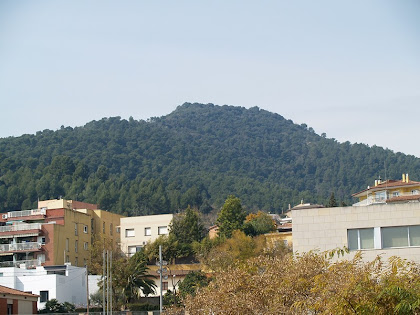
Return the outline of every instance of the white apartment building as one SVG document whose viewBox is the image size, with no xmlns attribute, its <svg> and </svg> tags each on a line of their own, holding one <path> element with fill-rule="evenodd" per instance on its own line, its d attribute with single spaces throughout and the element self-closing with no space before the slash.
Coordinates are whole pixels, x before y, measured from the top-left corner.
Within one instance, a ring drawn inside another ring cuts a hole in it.
<svg viewBox="0 0 420 315">
<path fill-rule="evenodd" d="M 29 292 L 40 296 L 37 305 L 38 309 L 43 309 L 47 301 L 53 299 L 57 299 L 59 303 L 69 302 L 78 306 L 86 306 L 87 302 L 86 273 L 86 269 L 69 265 L 60 265 L 58 266 L 40 266 L 35 269 L 28 269 L 12 267 L 8 267 L 0 268 L 0 285 L 26 292 Z"/>
<path fill-rule="evenodd" d="M 140 216 L 121 218 L 120 222 L 121 240 L 121 250 L 129 256 L 133 255 L 148 242 L 152 242 L 160 236 L 169 234 L 169 225 L 173 218 L 173 214 L 163 214 L 159 215 Z"/>
</svg>

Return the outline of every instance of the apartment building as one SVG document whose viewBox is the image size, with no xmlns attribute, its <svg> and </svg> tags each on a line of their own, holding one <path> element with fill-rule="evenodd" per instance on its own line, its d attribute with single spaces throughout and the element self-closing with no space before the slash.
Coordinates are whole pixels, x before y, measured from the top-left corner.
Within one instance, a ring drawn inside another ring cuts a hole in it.
<svg viewBox="0 0 420 315">
<path fill-rule="evenodd" d="M 69 200 L 60 199 L 55 200 L 38 201 L 38 209 L 14 211 L 1 214 L 0 221 L 0 267 L 13 266 L 28 268 L 42 265 L 49 266 L 70 263 L 75 266 L 84 266 L 90 262 L 90 247 L 95 237 L 108 238 L 116 247 L 120 239 L 117 227 L 122 216 L 98 209 L 98 205 Z"/>
<path fill-rule="evenodd" d="M 152 242 L 160 236 L 169 234 L 169 226 L 173 218 L 173 214 L 162 214 L 160 215 L 139 216 L 133 217 L 121 218 L 120 228 L 121 232 L 121 249 L 126 255 L 131 256 L 141 249 L 148 242 Z"/>
</svg>

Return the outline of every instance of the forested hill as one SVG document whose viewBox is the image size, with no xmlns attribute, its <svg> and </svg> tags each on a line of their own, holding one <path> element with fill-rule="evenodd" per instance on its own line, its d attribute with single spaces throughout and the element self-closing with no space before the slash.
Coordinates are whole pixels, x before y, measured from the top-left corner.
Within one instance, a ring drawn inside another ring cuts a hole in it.
<svg viewBox="0 0 420 315">
<path fill-rule="evenodd" d="M 337 199 L 349 202 L 352 193 L 362 190 L 380 175 L 385 178 L 385 164 L 387 178 L 399 178 L 402 172 L 409 173 L 412 180 L 420 179 L 420 159 L 377 147 L 370 147 L 360 144 L 341 143 L 318 135 L 305 125 L 297 125 L 281 116 L 255 107 L 250 109 L 230 106 L 221 106 L 184 103 L 169 115 L 144 121 L 125 120 L 115 117 L 90 122 L 82 127 L 63 127 L 58 131 L 45 130 L 34 135 L 25 135 L 0 139 L 0 211 L 35 208 L 37 199 L 66 198 L 100 204 L 102 209 L 133 215 L 174 212 L 189 205 L 198 206 L 204 213 L 220 206 L 229 194 L 238 195 L 247 209 L 261 209 L 277 212 L 301 201 L 325 203 L 332 191 Z"/>
</svg>

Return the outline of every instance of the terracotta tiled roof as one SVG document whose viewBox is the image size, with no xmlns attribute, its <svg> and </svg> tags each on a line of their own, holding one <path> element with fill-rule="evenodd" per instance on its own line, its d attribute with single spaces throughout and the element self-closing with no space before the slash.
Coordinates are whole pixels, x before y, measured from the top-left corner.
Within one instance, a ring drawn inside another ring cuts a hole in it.
<svg viewBox="0 0 420 315">
<path fill-rule="evenodd" d="M 420 200 L 420 195 L 410 195 L 406 196 L 399 196 L 393 197 L 385 201 L 388 203 L 404 201 L 411 201 Z"/>
<path fill-rule="evenodd" d="M 356 193 L 352 194 L 352 196 L 355 196 L 367 191 L 376 191 L 388 188 L 392 188 L 410 186 L 420 186 L 420 182 L 410 180 L 407 182 L 400 180 L 388 180 L 386 181 L 381 183 L 376 186 L 370 187 L 369 188 Z"/>
<path fill-rule="evenodd" d="M 35 294 L 28 293 L 18 290 L 3 286 L 0 285 L 0 294 L 10 294 L 23 296 L 34 297 L 39 297 L 39 295 L 35 295 Z"/>
</svg>

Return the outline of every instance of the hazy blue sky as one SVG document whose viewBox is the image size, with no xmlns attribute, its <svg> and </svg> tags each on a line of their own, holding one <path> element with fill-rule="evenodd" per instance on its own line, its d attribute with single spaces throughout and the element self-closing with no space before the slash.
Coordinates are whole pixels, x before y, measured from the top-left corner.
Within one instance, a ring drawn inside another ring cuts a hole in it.
<svg viewBox="0 0 420 315">
<path fill-rule="evenodd" d="M 62 126 L 80 126 L 90 121 L 112 116 L 141 119 L 168 114 L 185 101 L 249 107 L 256 106 L 279 114 L 298 123 L 306 123 L 320 134 L 324 132 L 340 141 L 374 144 L 420 157 L 419 133 L 420 101 L 420 0 L 307 1 L 95 1 L 15 1 L 1 0 L 0 5 L 0 137 L 14 136 L 46 129 L 56 130 Z"/>
</svg>

